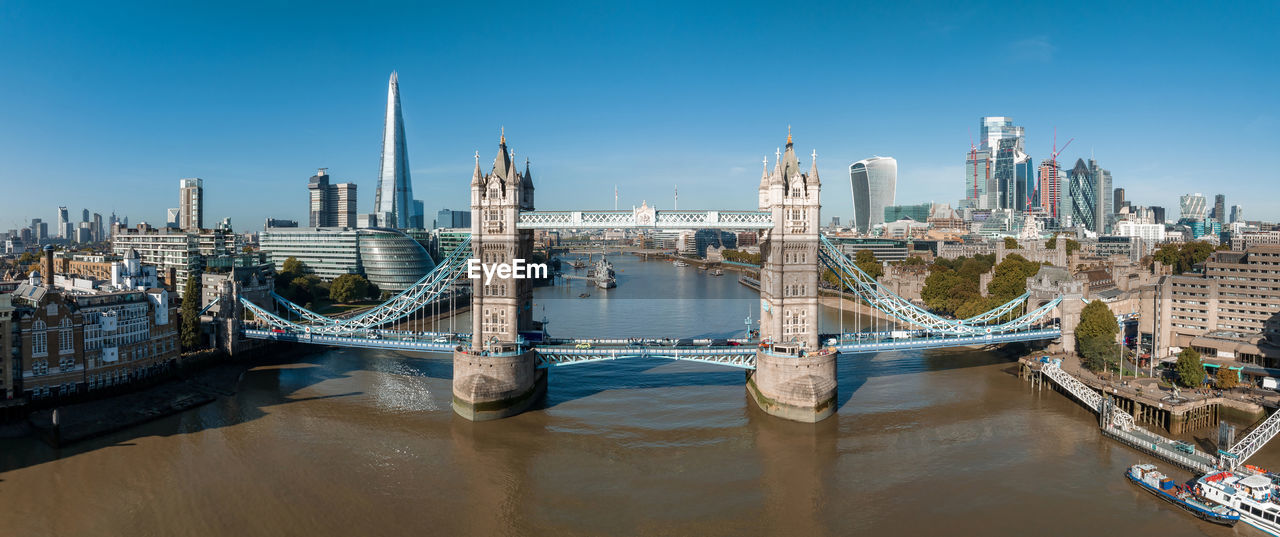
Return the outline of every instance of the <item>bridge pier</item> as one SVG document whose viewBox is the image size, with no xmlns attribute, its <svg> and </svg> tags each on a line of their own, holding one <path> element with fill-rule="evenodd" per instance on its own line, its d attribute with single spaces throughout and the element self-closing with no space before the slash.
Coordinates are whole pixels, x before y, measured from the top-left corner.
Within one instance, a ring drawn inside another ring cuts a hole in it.
<svg viewBox="0 0 1280 537">
<path fill-rule="evenodd" d="M 762 349 L 757 352 L 756 369 L 747 373 L 746 388 L 748 393 L 759 408 L 768 414 L 790 420 L 811 423 L 815 423 L 833 415 L 837 407 L 838 384 L 836 378 L 836 358 L 838 354 L 834 352 L 809 353 L 804 355 L 783 354 L 784 349 L 776 347 L 773 351 Z"/>
<path fill-rule="evenodd" d="M 503 418 L 522 413 L 540 402 L 545 397 L 547 382 L 547 370 L 536 368 L 537 358 L 532 350 L 518 350 L 508 353 L 492 353 L 488 355 L 464 349 L 453 353 L 452 409 L 460 416 L 472 421 L 483 421 Z"/>
</svg>

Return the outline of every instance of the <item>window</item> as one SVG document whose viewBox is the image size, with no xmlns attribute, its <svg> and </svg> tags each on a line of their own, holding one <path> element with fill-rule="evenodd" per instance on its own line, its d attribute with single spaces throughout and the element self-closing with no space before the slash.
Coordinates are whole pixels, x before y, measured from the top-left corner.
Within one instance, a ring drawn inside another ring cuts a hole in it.
<svg viewBox="0 0 1280 537">
<path fill-rule="evenodd" d="M 32 374 L 36 376 L 48 374 L 48 362 L 42 359 L 33 361 L 32 366 Z"/>
<path fill-rule="evenodd" d="M 59 368 L 61 372 L 67 372 L 73 370 L 75 363 L 74 358 L 69 356 L 65 356 L 59 359 Z"/>
<path fill-rule="evenodd" d="M 71 319 L 65 317 L 60 323 L 59 346 L 59 354 L 69 354 L 74 352 L 73 335 L 73 328 Z"/>
<path fill-rule="evenodd" d="M 43 356 L 47 355 L 47 326 L 44 321 L 38 320 L 33 323 L 32 330 L 32 356 Z"/>
</svg>

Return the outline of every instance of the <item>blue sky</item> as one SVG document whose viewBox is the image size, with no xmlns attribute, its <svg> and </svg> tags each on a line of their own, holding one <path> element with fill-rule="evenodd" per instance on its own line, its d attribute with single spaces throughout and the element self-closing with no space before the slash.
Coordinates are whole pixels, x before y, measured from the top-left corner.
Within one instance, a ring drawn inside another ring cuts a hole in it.
<svg viewBox="0 0 1280 537">
<path fill-rule="evenodd" d="M 31 218 L 55 219 L 58 205 L 161 223 L 183 176 L 205 179 L 207 224 L 228 215 L 240 230 L 258 230 L 267 216 L 306 220 L 306 181 L 318 166 L 359 185 L 360 212 L 372 211 L 388 74 L 398 69 L 415 192 L 429 210 L 465 206 L 474 150 L 490 165 L 502 125 L 519 160 L 532 159 L 539 209 L 612 208 L 615 183 L 625 208 L 645 200 L 666 208 L 678 183 L 682 208 L 754 208 L 762 156 L 772 157 L 791 124 L 803 163 L 815 148 L 823 181 L 824 219 L 852 214 L 847 166 L 873 154 L 899 159 L 898 202 L 955 202 L 963 193 L 963 159 L 982 115 L 1008 115 L 1027 128 L 1027 148 L 1037 162 L 1049 155 L 1056 126 L 1060 143 L 1075 138 L 1064 159 L 1094 155 L 1137 204 L 1163 205 L 1175 216 L 1179 193 L 1223 193 L 1251 219 L 1280 220 L 1280 168 L 1275 163 L 1280 137 L 1280 44 L 1273 30 L 1280 21 L 1277 2 L 1228 6 L 1060 2 L 1044 5 L 875 2 L 796 5 L 748 2 L 683 4 L 449 2 L 437 4 L 222 3 L 205 5 L 12 2 L 0 0 L 0 229 L 16 228 Z"/>
</svg>

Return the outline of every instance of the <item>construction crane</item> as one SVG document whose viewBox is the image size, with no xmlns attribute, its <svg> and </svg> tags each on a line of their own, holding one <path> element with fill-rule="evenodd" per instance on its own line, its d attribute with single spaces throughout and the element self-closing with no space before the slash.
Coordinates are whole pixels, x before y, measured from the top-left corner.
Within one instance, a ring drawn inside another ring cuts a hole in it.
<svg viewBox="0 0 1280 537">
<path fill-rule="evenodd" d="M 1051 180 L 1056 182 L 1058 179 L 1059 166 L 1057 158 L 1070 144 L 1075 138 L 1071 138 L 1060 150 L 1056 144 L 1056 128 L 1054 128 L 1054 136 L 1053 149 L 1050 158 L 1048 162 L 1051 174 Z M 1028 197 L 1027 204 L 1029 208 L 1032 200 L 1040 191 L 1040 184 L 1046 179 L 1042 176 L 1041 181 L 1035 182 L 1035 187 Z M 1049 214 L 1056 219 L 1060 216 L 1056 214 L 1056 206 L 1052 206 L 1048 208 Z M 1058 183 L 1058 195 L 1061 196 L 1062 185 Z M 1042 206 L 1044 204 L 1042 199 Z"/>
</svg>

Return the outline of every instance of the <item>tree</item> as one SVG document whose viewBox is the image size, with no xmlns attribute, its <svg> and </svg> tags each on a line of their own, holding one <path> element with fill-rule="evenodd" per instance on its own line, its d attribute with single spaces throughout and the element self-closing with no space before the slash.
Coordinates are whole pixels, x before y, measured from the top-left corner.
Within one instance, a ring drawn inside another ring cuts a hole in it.
<svg viewBox="0 0 1280 537">
<path fill-rule="evenodd" d="M 1200 353 L 1192 348 L 1188 347 L 1183 349 L 1179 354 L 1175 366 L 1175 370 L 1178 375 L 1179 383 L 1186 387 L 1197 387 L 1203 384 L 1206 375 Z"/>
<path fill-rule="evenodd" d="M 1051 238 L 1046 241 L 1045 246 L 1046 249 L 1056 249 L 1057 245 L 1057 234 L 1055 233 Z"/>
<path fill-rule="evenodd" d="M 1072 239 L 1067 239 L 1065 250 L 1068 256 L 1080 249 L 1080 243 Z"/>
<path fill-rule="evenodd" d="M 1040 264 L 1029 261 L 1017 254 L 1010 254 L 995 269 L 993 276 L 987 287 L 988 295 L 995 301 L 1002 304 L 1019 296 L 1026 292 L 1026 280 L 1036 274 L 1040 268 Z"/>
<path fill-rule="evenodd" d="M 1119 326 L 1114 316 L 1106 304 L 1099 300 L 1095 300 L 1088 303 L 1083 309 L 1080 315 L 1080 320 L 1075 330 L 1077 353 L 1081 356 L 1083 364 L 1091 370 L 1100 370 L 1113 357 L 1117 356 L 1119 351 L 1115 339 L 1119 331 Z"/>
<path fill-rule="evenodd" d="M 371 282 L 369 282 L 367 287 L 367 291 L 365 297 L 369 299 L 376 299 L 381 296 L 382 292 L 378 285 Z"/>
<path fill-rule="evenodd" d="M 858 251 L 855 256 L 855 264 L 864 272 L 874 279 L 878 279 L 884 274 L 883 266 L 877 260 L 873 252 L 869 250 L 864 249 Z"/>
<path fill-rule="evenodd" d="M 305 270 L 305 265 L 295 257 L 291 256 L 284 261 L 281 272 L 296 275 L 301 275 Z"/>
<path fill-rule="evenodd" d="M 1006 249 L 1016 249 L 1020 248 L 1020 247 L 1016 239 L 1012 237 L 1004 237 L 1004 245 Z"/>
<path fill-rule="evenodd" d="M 1225 365 L 1218 367 L 1214 380 L 1214 384 L 1220 389 L 1228 389 L 1236 387 L 1239 383 L 1238 374 L 1236 371 L 1232 370 Z"/>
<path fill-rule="evenodd" d="M 242 249 L 243 254 L 244 253 L 252 253 L 253 251 L 253 247 L 249 245 L 245 245 Z"/>
<path fill-rule="evenodd" d="M 924 259 L 918 256 L 912 256 L 907 258 L 900 262 L 900 265 L 905 266 L 921 266 L 927 264 Z"/>
<path fill-rule="evenodd" d="M 365 278 L 357 274 L 343 274 L 331 282 L 329 292 L 329 297 L 332 301 L 340 303 L 349 303 L 363 298 L 367 296 L 369 283 Z"/>
<path fill-rule="evenodd" d="M 192 350 L 199 347 L 201 339 L 199 313 L 201 298 L 199 282 L 200 275 L 189 273 L 184 287 L 181 308 L 180 343 L 183 349 Z"/>
</svg>

